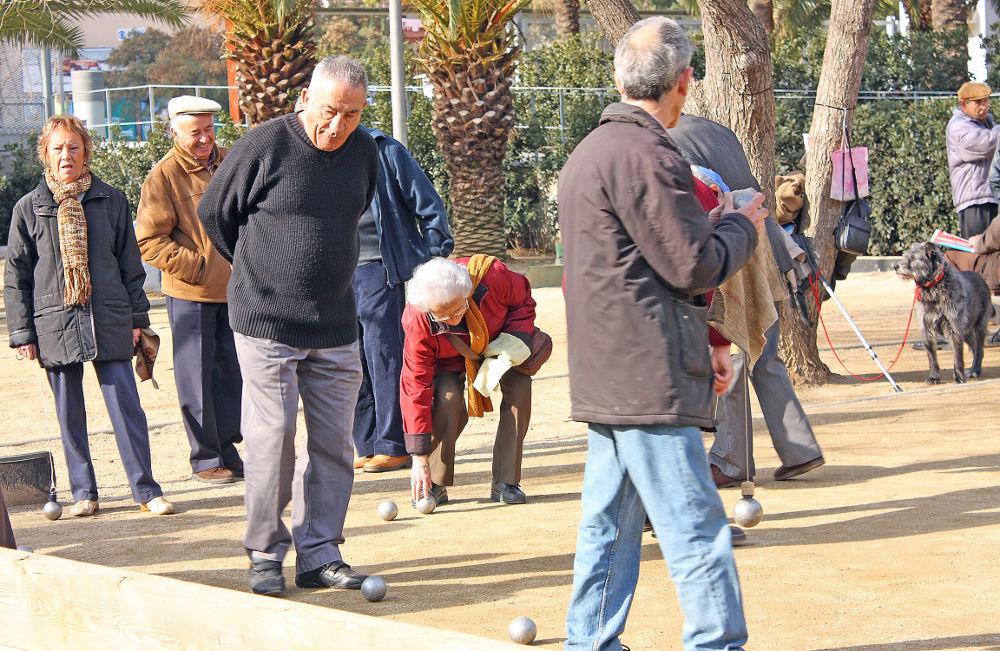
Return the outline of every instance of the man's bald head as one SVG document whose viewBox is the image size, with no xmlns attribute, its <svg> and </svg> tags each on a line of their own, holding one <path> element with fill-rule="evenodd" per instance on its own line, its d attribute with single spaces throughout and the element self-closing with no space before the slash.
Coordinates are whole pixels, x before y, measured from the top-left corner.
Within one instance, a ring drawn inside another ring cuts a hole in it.
<svg viewBox="0 0 1000 651">
<path fill-rule="evenodd" d="M 666 17 L 654 16 L 635 23 L 624 36 L 616 48 L 614 61 L 616 78 L 626 98 L 636 100 L 658 100 L 662 94 L 673 89 L 683 73 L 690 65 L 692 49 L 689 40 L 677 23 Z"/>
</svg>

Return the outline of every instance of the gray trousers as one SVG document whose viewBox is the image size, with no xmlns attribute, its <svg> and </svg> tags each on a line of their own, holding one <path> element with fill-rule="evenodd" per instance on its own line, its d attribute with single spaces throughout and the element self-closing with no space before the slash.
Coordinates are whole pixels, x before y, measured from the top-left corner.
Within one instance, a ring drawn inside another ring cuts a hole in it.
<svg viewBox="0 0 1000 651">
<path fill-rule="evenodd" d="M 796 396 L 784 364 L 778 356 L 780 324 L 776 322 L 765 334 L 766 342 L 760 357 L 748 375 L 758 398 L 773 445 L 783 465 L 792 467 L 820 456 L 821 452 L 807 417 Z M 748 479 L 754 476 L 752 425 L 748 392 L 743 373 L 745 355 L 741 352 L 733 357 L 735 377 L 727 393 L 720 398 L 717 415 L 718 425 L 714 443 L 709 452 L 709 463 L 718 467 L 726 475 L 735 479 Z"/>
<path fill-rule="evenodd" d="M 297 575 L 342 560 L 339 545 L 344 542 L 343 529 L 354 478 L 352 431 L 355 405 L 362 376 L 357 342 L 341 347 L 322 349 L 298 348 L 267 339 L 254 338 L 235 333 L 235 341 L 243 378 L 242 425 L 244 444 L 245 501 L 248 523 L 243 542 L 251 561 L 282 561 L 291 542 L 295 542 Z M 295 439 L 298 402 L 301 394 L 307 431 L 305 447 L 296 460 Z M 292 532 L 283 523 L 282 514 L 290 500 L 292 504 Z"/>
<path fill-rule="evenodd" d="M 2 489 L 0 489 L 0 547 L 4 547 L 12 549 L 16 549 L 16 543 L 10 521 L 9 516 L 3 496 Z"/>
</svg>

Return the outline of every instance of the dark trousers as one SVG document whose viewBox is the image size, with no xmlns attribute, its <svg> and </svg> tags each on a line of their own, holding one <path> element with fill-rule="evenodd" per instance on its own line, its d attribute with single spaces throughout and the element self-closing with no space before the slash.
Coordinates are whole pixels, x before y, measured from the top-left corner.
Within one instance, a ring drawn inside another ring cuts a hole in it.
<svg viewBox="0 0 1000 651">
<path fill-rule="evenodd" d="M 113 428 L 120 455 L 135 501 L 141 504 L 162 495 L 162 490 L 152 477 L 150 450 L 146 416 L 141 407 L 130 361 L 95 361 L 93 364 Z M 74 500 L 98 500 L 98 492 L 94 469 L 90 454 L 82 380 L 83 376 L 83 363 L 45 369 L 54 395 L 71 488 Z"/>
<path fill-rule="evenodd" d="M 404 336 L 401 320 L 405 305 L 405 293 L 403 284 L 388 287 L 386 271 L 381 262 L 373 262 L 357 267 L 353 277 L 353 287 L 356 298 L 360 325 L 361 361 L 363 377 L 355 412 L 353 435 L 355 450 L 359 457 L 381 454 L 392 456 L 406 455 L 400 406 L 400 378 L 403 360 L 403 344 Z"/>
<path fill-rule="evenodd" d="M 510 484 L 520 484 L 524 440 L 530 420 L 531 402 L 531 378 L 511 369 L 502 377 L 500 383 L 502 398 L 499 413 L 499 422 L 493 452 L 492 481 Z M 456 443 L 468 420 L 465 392 L 465 372 L 444 372 L 436 375 L 434 379 L 434 394 L 432 412 L 432 451 L 429 458 L 433 483 L 445 486 L 453 486 Z"/>
<path fill-rule="evenodd" d="M 242 440 L 240 429 L 242 380 L 226 303 L 207 303 L 190 301 L 166 296 L 166 305 L 173 341 L 173 356 L 175 383 L 183 420 L 191 448 L 190 460 L 193 472 L 240 464 L 240 456 L 234 444 Z"/>
<path fill-rule="evenodd" d="M 984 203 L 970 206 L 959 212 L 960 228 L 961 237 L 967 239 L 985 232 L 993 218 L 997 216 L 998 206 L 996 203 Z"/>
<path fill-rule="evenodd" d="M 3 496 L 2 489 L 0 489 L 0 547 L 4 547 L 12 549 L 16 549 L 16 544 L 9 517 Z"/>
</svg>

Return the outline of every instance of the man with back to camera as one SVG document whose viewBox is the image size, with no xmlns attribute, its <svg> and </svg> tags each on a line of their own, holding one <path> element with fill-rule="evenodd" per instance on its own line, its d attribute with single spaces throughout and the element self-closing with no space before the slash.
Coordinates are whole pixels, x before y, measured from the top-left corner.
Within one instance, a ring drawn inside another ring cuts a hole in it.
<svg viewBox="0 0 1000 651">
<path fill-rule="evenodd" d="M 618 649 L 638 577 L 642 530 L 647 511 L 670 570 L 685 617 L 685 649 L 740 649 L 748 639 L 728 521 L 706 461 L 700 427 L 712 425 L 713 384 L 720 386 L 733 374 L 728 350 L 710 356 L 704 292 L 721 284 L 751 258 L 766 211 L 759 193 L 737 212 L 729 194 L 710 220 L 696 199 L 691 169 L 664 132 L 678 121 L 691 78 L 691 45 L 679 26 L 670 19 L 655 16 L 636 23 L 621 40 L 615 52 L 615 82 L 623 100 L 604 109 L 600 125 L 576 147 L 559 176 L 559 222 L 565 247 L 566 302 L 572 418 L 590 424 L 572 594 L 568 611 L 566 649 Z"/>
<path fill-rule="evenodd" d="M 230 484 L 243 477 L 243 463 L 234 444 L 241 441 L 240 427 L 241 375 L 228 314 L 226 291 L 232 266 L 214 248 L 197 216 L 197 204 L 228 150 L 216 146 L 214 117 L 222 107 L 210 99 L 192 96 L 178 96 L 167 103 L 174 146 L 151 170 L 144 181 L 136 217 L 136 236 L 144 261 L 160 270 L 172 340 L 175 382 L 184 424 L 191 448 L 192 478 L 211 484 Z"/>
<path fill-rule="evenodd" d="M 263 123 L 234 144 L 199 203 L 198 213 L 212 242 L 234 268 L 228 291 L 231 321 L 244 380 L 242 408 L 248 526 L 242 542 L 251 560 L 249 583 L 253 593 L 279 596 L 286 590 L 281 564 L 291 542 L 296 548 L 296 585 L 309 588 L 332 587 L 359 589 L 365 577 L 342 560 L 340 549 L 353 480 L 352 419 L 361 381 L 356 303 L 350 282 L 358 260 L 358 221 L 375 194 L 378 175 L 377 148 L 371 136 L 358 128 L 367 98 L 368 79 L 362 64 L 347 56 L 323 58 L 302 95 L 303 110 Z M 307 432 L 305 447 L 296 460 L 294 444 L 299 394 L 302 398 Z M 281 513 L 292 500 L 292 534 L 282 522 Z"/>
</svg>

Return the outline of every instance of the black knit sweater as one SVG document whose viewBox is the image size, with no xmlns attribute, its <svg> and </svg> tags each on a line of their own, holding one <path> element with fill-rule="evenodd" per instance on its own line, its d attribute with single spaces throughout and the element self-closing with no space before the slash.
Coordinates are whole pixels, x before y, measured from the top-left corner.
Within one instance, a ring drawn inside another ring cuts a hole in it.
<svg viewBox="0 0 1000 651">
<path fill-rule="evenodd" d="M 312 145 L 295 113 L 264 123 L 236 142 L 214 175 L 198 206 L 198 215 L 216 249 L 234 265 L 228 293 L 231 326 L 236 332 L 303 348 L 330 348 L 355 342 L 358 335 L 356 306 L 351 281 L 358 259 L 358 220 L 375 193 L 378 171 L 376 143 L 364 130 L 356 129 L 340 148 L 328 153 Z"/>
</svg>

